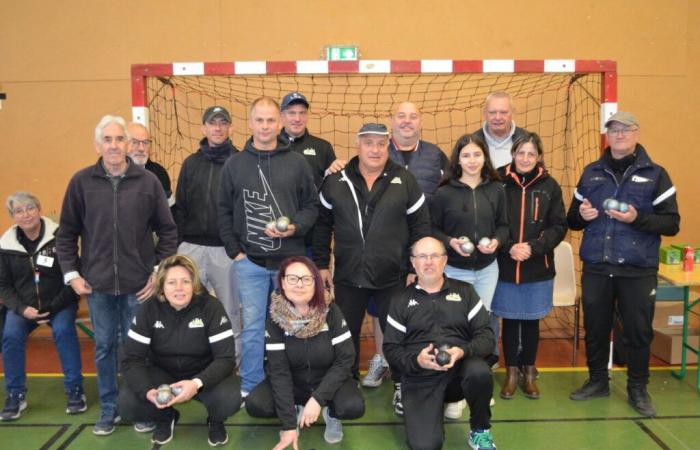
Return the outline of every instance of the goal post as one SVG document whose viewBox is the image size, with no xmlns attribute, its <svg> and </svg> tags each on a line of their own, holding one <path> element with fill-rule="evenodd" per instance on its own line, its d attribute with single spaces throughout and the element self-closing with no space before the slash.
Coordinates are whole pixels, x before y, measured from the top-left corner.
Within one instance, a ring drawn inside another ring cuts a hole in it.
<svg viewBox="0 0 700 450">
<path fill-rule="evenodd" d="M 301 91 L 310 102 L 308 127 L 310 132 L 331 142 L 339 158 L 348 159 L 355 155 L 356 133 L 362 123 L 370 121 L 388 124 L 395 107 L 403 101 L 412 101 L 421 111 L 423 127 L 421 138 L 436 144 L 449 155 L 456 140 L 462 135 L 480 129 L 485 98 L 490 92 L 505 91 L 513 97 L 516 125 L 541 135 L 545 151 L 544 161 L 551 174 L 561 184 L 566 204 L 570 201 L 577 181 L 585 165 L 597 159 L 606 144 L 605 123 L 617 110 L 617 70 L 615 61 L 563 59 L 525 60 L 501 59 L 473 60 L 430 60 L 372 60 L 338 61 L 312 60 L 286 61 L 182 62 L 160 64 L 136 64 L 131 67 L 132 119 L 149 127 L 153 141 L 152 158 L 163 165 L 175 182 L 182 161 L 200 146 L 202 113 L 208 106 L 217 105 L 226 107 L 232 115 L 231 137 L 237 148 L 241 149 L 249 136 L 248 109 L 253 100 L 263 95 L 279 100 L 290 91 Z M 569 333 L 574 321 L 566 319 L 561 331 L 545 322 L 545 327 L 555 335 Z M 580 233 L 570 232 L 566 237 L 578 249 Z"/>
</svg>

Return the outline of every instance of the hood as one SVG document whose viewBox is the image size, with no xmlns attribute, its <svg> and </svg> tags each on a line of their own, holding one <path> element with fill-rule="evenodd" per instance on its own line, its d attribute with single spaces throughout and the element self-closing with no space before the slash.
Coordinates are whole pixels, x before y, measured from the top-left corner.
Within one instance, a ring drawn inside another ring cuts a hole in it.
<svg viewBox="0 0 700 450">
<path fill-rule="evenodd" d="M 0 250 L 18 252 L 23 254 L 27 254 L 26 250 L 19 242 L 17 238 L 17 233 L 18 225 L 15 224 L 6 231 L 0 238 Z M 41 217 L 44 224 L 44 234 L 40 242 L 37 247 L 37 251 L 45 246 L 49 242 L 55 238 L 55 234 L 59 226 L 49 218 L 44 216 Z"/>
</svg>

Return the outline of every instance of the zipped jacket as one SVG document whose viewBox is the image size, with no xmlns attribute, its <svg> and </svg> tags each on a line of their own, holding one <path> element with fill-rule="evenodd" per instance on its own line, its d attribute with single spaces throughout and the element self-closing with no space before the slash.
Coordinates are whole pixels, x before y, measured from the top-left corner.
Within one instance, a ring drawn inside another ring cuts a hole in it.
<svg viewBox="0 0 700 450">
<path fill-rule="evenodd" d="M 322 183 L 328 168 L 336 158 L 335 152 L 330 142 L 318 137 L 311 135 L 306 129 L 302 136 L 296 138 L 289 135 L 283 127 L 280 135 L 285 141 L 289 143 L 290 149 L 294 152 L 302 155 L 312 169 L 315 187 L 319 189 Z"/>
<path fill-rule="evenodd" d="M 389 156 L 391 160 L 405 168 L 413 174 L 426 197 L 429 204 L 431 199 L 441 182 L 445 174 L 449 164 L 447 157 L 440 148 L 434 144 L 421 140 L 417 142 L 415 150 L 411 151 L 412 155 L 409 163 L 405 164 L 403 157 L 403 151 L 397 149 L 392 138 L 389 145 Z"/>
<path fill-rule="evenodd" d="M 430 233 L 429 214 L 425 202 L 425 197 L 412 174 L 391 160 L 387 160 L 384 170 L 369 191 L 359 168 L 359 158 L 354 156 L 343 171 L 327 176 L 320 194 L 321 206 L 313 237 L 313 259 L 320 269 L 329 268 L 331 237 L 335 237 L 334 252 L 335 260 L 334 283 L 350 286 L 375 289 L 381 289 L 396 285 L 408 273 L 408 252 L 411 244 Z"/>
<path fill-rule="evenodd" d="M 483 254 L 477 248 L 467 257 L 460 256 L 450 247 L 449 242 L 451 238 L 468 237 L 476 247 L 480 239 L 486 237 L 491 239 L 496 238 L 501 246 L 508 240 L 508 221 L 504 188 L 501 182 L 483 180 L 475 189 L 455 179 L 450 179 L 447 183 L 441 186 L 436 193 L 431 204 L 432 233 L 438 240 L 442 241 L 447 249 L 448 259 L 448 264 L 461 269 L 480 270 L 492 263 L 497 258 L 497 252 L 490 254 Z"/>
<path fill-rule="evenodd" d="M 566 215 L 560 186 L 547 172 L 544 168 L 539 166 L 524 177 L 516 172 L 513 163 L 500 169 L 504 182 L 509 223 L 509 238 L 503 244 L 498 255 L 499 279 L 511 283 L 517 283 L 547 280 L 555 277 L 554 249 L 563 239 L 567 230 Z M 520 262 L 511 258 L 509 251 L 517 243 L 528 243 L 532 254 L 527 260 Z"/>
<path fill-rule="evenodd" d="M 351 370 L 355 357 L 355 351 L 350 332 L 339 308 L 335 303 L 330 303 L 325 324 L 315 336 L 300 338 L 288 334 L 269 317 L 267 321 L 265 342 L 267 362 L 266 367 L 274 396 L 277 414 L 281 421 L 283 430 L 296 429 L 296 413 L 294 407 L 294 397 L 303 398 L 312 396 L 322 406 L 326 406 L 346 380 L 352 376 Z"/>
<path fill-rule="evenodd" d="M 65 285 L 56 253 L 55 236 L 58 228 L 57 224 L 47 217 L 42 217 L 43 235 L 33 254 L 28 254 L 18 238 L 18 226 L 14 225 L 4 233 L 0 239 L 0 299 L 3 304 L 20 316 L 27 307 L 33 307 L 42 312 L 49 312 L 51 316 L 68 306 L 78 302 L 79 297 L 70 286 Z"/>
</svg>

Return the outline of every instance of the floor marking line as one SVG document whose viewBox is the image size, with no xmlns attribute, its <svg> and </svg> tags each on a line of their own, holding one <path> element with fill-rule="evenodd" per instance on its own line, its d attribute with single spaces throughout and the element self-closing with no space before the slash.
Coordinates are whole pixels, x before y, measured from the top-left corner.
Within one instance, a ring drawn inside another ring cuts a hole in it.
<svg viewBox="0 0 700 450">
<path fill-rule="evenodd" d="M 646 434 L 655 442 L 658 444 L 661 449 L 666 450 L 670 450 L 670 447 L 667 445 L 650 429 L 640 420 L 635 420 L 634 423 Z"/>
</svg>

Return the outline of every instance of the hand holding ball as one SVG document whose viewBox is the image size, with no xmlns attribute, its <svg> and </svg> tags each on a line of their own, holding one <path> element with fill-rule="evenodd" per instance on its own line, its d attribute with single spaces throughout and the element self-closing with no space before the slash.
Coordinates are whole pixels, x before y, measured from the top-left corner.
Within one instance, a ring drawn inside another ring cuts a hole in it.
<svg viewBox="0 0 700 450">
<path fill-rule="evenodd" d="M 603 208 L 606 210 L 614 210 L 622 213 L 626 213 L 629 209 L 629 204 L 624 202 L 619 201 L 613 198 L 608 198 L 603 201 Z"/>
<path fill-rule="evenodd" d="M 285 232 L 287 231 L 290 224 L 290 220 L 287 216 L 282 216 L 277 219 L 275 223 L 276 229 L 280 232 Z"/>
<path fill-rule="evenodd" d="M 181 386 L 175 386 L 171 388 L 172 395 L 176 397 L 180 395 L 182 393 L 183 389 Z"/>
<path fill-rule="evenodd" d="M 438 365 L 443 366 L 444 366 L 450 363 L 451 357 L 450 353 L 448 352 L 449 346 L 447 345 L 441 345 L 438 350 L 435 361 Z"/>
<path fill-rule="evenodd" d="M 156 402 L 160 405 L 165 405 L 171 401 L 173 397 L 173 394 L 169 385 L 163 384 L 157 387 Z"/>
<path fill-rule="evenodd" d="M 479 246 L 486 247 L 488 247 L 491 243 L 491 239 L 487 237 L 482 237 L 479 241 Z"/>
<path fill-rule="evenodd" d="M 461 251 L 466 254 L 470 254 L 474 251 L 475 247 L 468 237 L 464 236 L 461 237 L 457 239 L 461 242 L 460 243 L 459 246 Z"/>
</svg>

